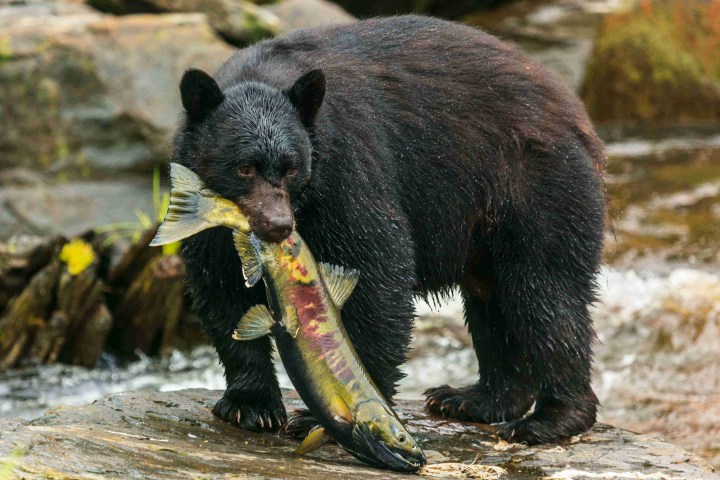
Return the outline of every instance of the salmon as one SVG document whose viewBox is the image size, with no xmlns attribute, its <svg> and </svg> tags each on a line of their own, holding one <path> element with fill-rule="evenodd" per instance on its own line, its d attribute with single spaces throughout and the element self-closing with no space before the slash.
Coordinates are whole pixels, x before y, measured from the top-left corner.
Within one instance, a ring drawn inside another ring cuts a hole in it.
<svg viewBox="0 0 720 480">
<path fill-rule="evenodd" d="M 274 338 L 280 357 L 291 380 L 303 401 L 321 425 L 308 434 L 296 452 L 302 455 L 318 448 L 331 438 L 357 458 L 369 464 L 398 471 L 414 472 L 426 463 L 424 453 L 406 429 L 367 373 L 342 324 L 341 309 L 357 284 L 360 275 L 356 270 L 316 262 L 309 248 L 297 231 L 281 242 L 275 243 L 264 242 L 252 233 L 248 219 L 236 204 L 219 196 L 207 188 L 194 172 L 178 164 L 171 164 L 171 192 L 169 209 L 151 245 L 160 245 L 181 240 L 208 228 L 220 226 L 231 228 L 236 248 L 241 259 L 244 278 L 248 287 L 264 282 L 267 295 L 267 305 L 262 304 L 251 307 L 240 320 L 232 338 L 246 342 L 269 334 Z"/>
</svg>

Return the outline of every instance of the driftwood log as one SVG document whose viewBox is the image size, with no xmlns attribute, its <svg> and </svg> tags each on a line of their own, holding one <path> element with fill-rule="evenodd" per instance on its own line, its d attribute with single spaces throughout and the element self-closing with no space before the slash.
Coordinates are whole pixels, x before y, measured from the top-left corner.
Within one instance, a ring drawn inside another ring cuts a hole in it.
<svg viewBox="0 0 720 480">
<path fill-rule="evenodd" d="M 181 259 L 174 255 L 163 255 L 151 259 L 126 290 L 114 310 L 115 324 L 110 343 L 113 348 L 124 354 L 131 354 L 137 349 L 149 355 L 155 355 L 166 349 L 171 343 L 171 337 L 176 330 L 183 311 L 183 283 L 185 267 Z"/>
<path fill-rule="evenodd" d="M 64 343 L 59 359 L 64 363 L 74 364 L 89 367 L 93 366 L 96 360 L 102 351 L 106 340 L 112 326 L 112 318 L 104 300 L 103 294 L 104 284 L 97 276 L 97 261 L 81 272 L 73 274 L 66 265 L 60 278 L 57 295 L 57 308 L 56 317 L 65 319 Z"/>
<path fill-rule="evenodd" d="M 56 238 L 42 242 L 33 237 L 0 244 L 0 370 L 30 363 L 49 363 L 60 362 L 92 367 L 105 349 L 128 359 L 139 351 L 150 356 L 166 352 L 176 345 L 191 346 L 200 336 L 193 323 L 193 317 L 185 309 L 183 281 L 185 272 L 184 262 L 177 255 L 164 255 L 161 249 L 148 247 L 155 233 L 156 227 L 146 231 L 118 257 L 111 248 L 103 247 L 103 238 L 90 233 L 71 240 Z"/>
<path fill-rule="evenodd" d="M 53 261 L 35 275 L 19 296 L 9 301 L 4 313 L 0 318 L 0 370 L 15 366 L 33 340 L 35 332 L 43 327 L 45 320 L 49 315 L 54 302 L 55 292 L 61 268 L 58 261 Z"/>
<path fill-rule="evenodd" d="M 157 232 L 157 228 L 153 228 L 145 231 L 136 242 L 131 245 L 109 272 L 107 278 L 107 283 L 117 289 L 122 289 L 126 288 L 137 278 L 148 263 L 154 258 L 162 253 L 162 249 L 150 247 L 149 244 Z"/>
<path fill-rule="evenodd" d="M 28 284 L 30 280 L 40 269 L 48 264 L 52 258 L 56 256 L 61 246 L 66 241 L 61 237 L 55 237 L 49 240 L 30 236 L 19 236 L 8 242 L 0 243 L 0 313 L 6 307 L 10 299 L 19 295 Z"/>
</svg>

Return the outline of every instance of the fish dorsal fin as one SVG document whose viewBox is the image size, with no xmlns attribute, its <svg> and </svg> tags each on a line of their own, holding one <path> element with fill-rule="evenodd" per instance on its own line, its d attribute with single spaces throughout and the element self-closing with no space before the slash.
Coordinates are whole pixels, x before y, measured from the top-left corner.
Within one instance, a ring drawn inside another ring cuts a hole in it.
<svg viewBox="0 0 720 480">
<path fill-rule="evenodd" d="M 262 279 L 263 273 L 262 263 L 256 248 L 253 244 L 254 234 L 247 234 L 234 230 L 233 233 L 234 242 L 239 255 L 241 258 L 243 275 L 246 281 L 246 286 L 251 287 L 255 285 Z"/>
<path fill-rule="evenodd" d="M 270 313 L 265 305 L 258 304 L 249 309 L 242 318 L 232 336 L 233 339 L 243 341 L 256 339 L 271 333 L 270 329 L 275 322 Z"/>
<path fill-rule="evenodd" d="M 291 305 L 287 305 L 285 315 L 283 320 L 287 331 L 294 338 L 296 338 L 300 327 L 300 325 L 297 311 L 295 307 Z"/>
<path fill-rule="evenodd" d="M 332 398 L 332 409 L 335 414 L 334 416 L 335 420 L 351 424 L 353 423 L 353 415 L 351 410 L 347 402 L 338 395 L 334 394 Z"/>
<path fill-rule="evenodd" d="M 327 263 L 319 263 L 320 273 L 328 290 L 330 296 L 337 307 L 341 308 L 352 293 L 359 279 L 359 272 L 354 269 L 346 269 L 342 266 L 334 266 Z"/>
<path fill-rule="evenodd" d="M 322 426 L 317 426 L 311 430 L 302 442 L 300 446 L 295 450 L 295 454 L 302 455 L 309 453 L 319 448 L 330 440 L 330 437 Z"/>
</svg>

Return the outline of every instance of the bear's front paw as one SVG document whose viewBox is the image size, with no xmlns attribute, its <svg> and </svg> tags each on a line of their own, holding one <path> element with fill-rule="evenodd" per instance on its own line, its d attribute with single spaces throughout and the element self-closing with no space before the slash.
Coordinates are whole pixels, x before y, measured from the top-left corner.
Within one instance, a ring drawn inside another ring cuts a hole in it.
<svg viewBox="0 0 720 480">
<path fill-rule="evenodd" d="M 257 432 L 265 430 L 276 431 L 284 425 L 287 421 L 286 412 L 283 403 L 269 404 L 263 405 L 240 402 L 231 400 L 227 396 L 223 396 L 216 404 L 212 411 L 215 416 L 227 422 L 248 430 Z"/>
<path fill-rule="evenodd" d="M 318 421 L 308 409 L 302 409 L 292 412 L 287 422 L 280 432 L 286 435 L 298 439 L 304 439 L 312 429 L 320 425 Z"/>
</svg>

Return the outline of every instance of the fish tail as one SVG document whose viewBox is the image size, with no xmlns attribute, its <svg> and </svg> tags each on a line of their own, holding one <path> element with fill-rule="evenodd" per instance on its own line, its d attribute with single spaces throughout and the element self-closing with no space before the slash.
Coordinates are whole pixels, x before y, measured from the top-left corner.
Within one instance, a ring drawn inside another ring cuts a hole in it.
<svg viewBox="0 0 720 480">
<path fill-rule="evenodd" d="M 207 210 L 200 205 L 211 200 L 201 193 L 205 187 L 201 179 L 189 169 L 177 163 L 171 163 L 171 189 L 169 206 L 166 215 L 150 245 L 157 246 L 172 243 L 187 238 L 215 225 L 201 216 L 200 212 Z"/>
</svg>

